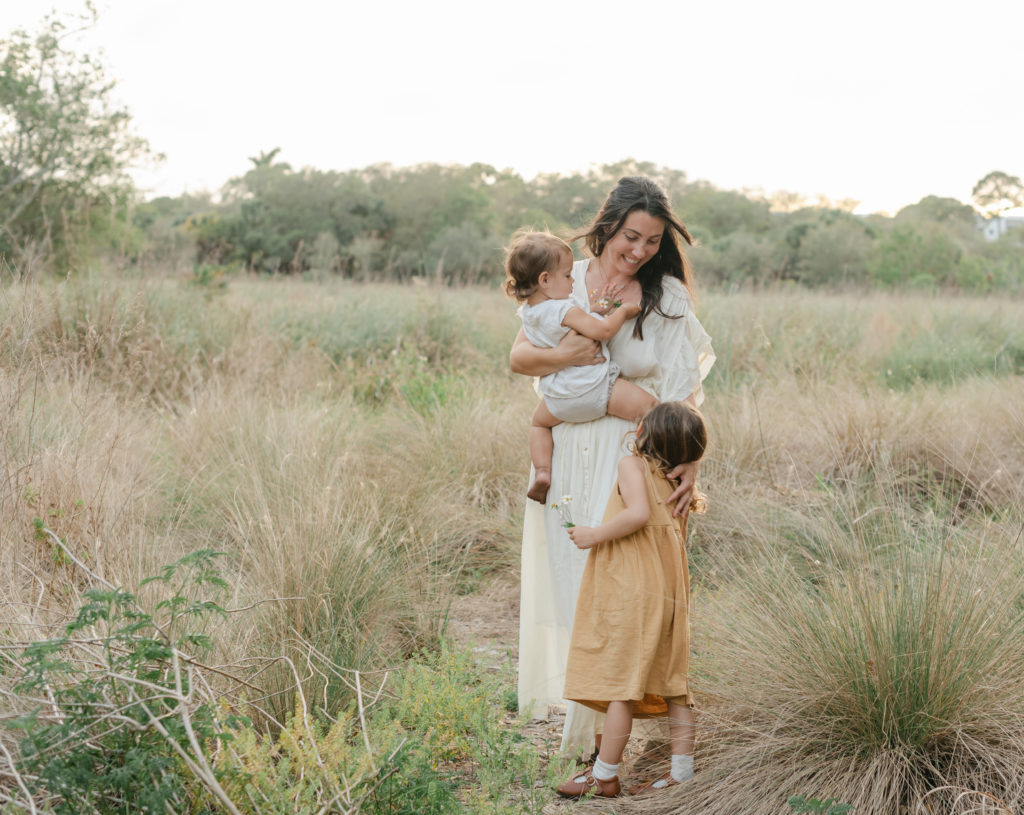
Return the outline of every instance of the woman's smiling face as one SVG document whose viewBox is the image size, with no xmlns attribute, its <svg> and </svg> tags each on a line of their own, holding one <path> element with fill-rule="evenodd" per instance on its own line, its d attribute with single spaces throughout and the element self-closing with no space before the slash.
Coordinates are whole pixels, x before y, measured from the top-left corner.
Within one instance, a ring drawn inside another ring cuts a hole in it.
<svg viewBox="0 0 1024 815">
<path fill-rule="evenodd" d="M 609 277 L 616 276 L 634 276 L 642 265 L 658 252 L 665 227 L 664 221 L 641 210 L 635 210 L 628 215 L 620 228 L 607 243 L 601 253 L 601 267 Z"/>
</svg>

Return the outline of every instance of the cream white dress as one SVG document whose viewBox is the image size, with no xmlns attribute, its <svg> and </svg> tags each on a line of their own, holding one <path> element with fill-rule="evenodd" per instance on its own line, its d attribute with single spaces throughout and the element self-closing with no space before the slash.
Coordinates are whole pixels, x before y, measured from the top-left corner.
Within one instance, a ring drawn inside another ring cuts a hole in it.
<svg viewBox="0 0 1024 815">
<path fill-rule="evenodd" d="M 628 453 L 625 446 L 634 424 L 615 417 L 606 416 L 587 423 L 563 423 L 554 428 L 554 450 L 548 506 L 526 501 L 522 550 L 518 694 L 520 714 L 533 718 L 544 718 L 550 705 L 566 705 L 566 717 L 562 737 L 562 751 L 590 753 L 603 715 L 562 698 L 573 617 L 587 553 L 572 545 L 558 512 L 550 508 L 551 502 L 571 495 L 568 509 L 576 525 L 600 525 L 617 475 L 618 460 Z M 661 308 L 668 315 L 684 315 L 678 319 L 669 319 L 651 311 L 643 325 L 644 340 L 632 338 L 634 320 L 629 320 L 607 345 L 613 361 L 621 368 L 621 375 L 664 401 L 680 401 L 693 394 L 698 405 L 703 401 L 702 383 L 715 361 L 710 339 L 697 318 L 688 292 L 678 280 L 665 278 Z M 573 297 L 586 299 L 585 273 L 590 259 L 575 262 Z"/>
</svg>

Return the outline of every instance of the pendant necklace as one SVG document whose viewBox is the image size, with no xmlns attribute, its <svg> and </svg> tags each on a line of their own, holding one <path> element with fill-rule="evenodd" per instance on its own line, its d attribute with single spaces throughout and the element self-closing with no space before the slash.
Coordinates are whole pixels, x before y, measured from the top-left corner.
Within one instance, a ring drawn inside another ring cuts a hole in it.
<svg viewBox="0 0 1024 815">
<path fill-rule="evenodd" d="M 601 310 L 602 313 L 606 311 L 611 307 L 617 307 L 621 305 L 621 300 L 617 300 L 617 296 L 625 286 L 621 285 L 613 290 L 610 294 L 600 295 L 600 291 L 608 286 L 608 282 L 599 258 L 595 258 L 598 272 L 601 278 L 601 287 L 590 290 L 590 298 L 591 304 Z"/>
</svg>

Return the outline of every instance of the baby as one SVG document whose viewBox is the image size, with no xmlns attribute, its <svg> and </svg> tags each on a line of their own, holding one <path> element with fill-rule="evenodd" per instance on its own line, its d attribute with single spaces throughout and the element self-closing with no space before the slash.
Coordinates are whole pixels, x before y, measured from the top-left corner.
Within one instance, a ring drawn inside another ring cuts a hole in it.
<svg viewBox="0 0 1024 815">
<path fill-rule="evenodd" d="M 521 304 L 519 311 L 526 338 L 537 347 L 555 347 L 569 330 L 603 343 L 613 338 L 626 321 L 639 313 L 639 304 L 617 304 L 606 318 L 590 312 L 584 303 L 573 298 L 573 254 L 566 242 L 546 232 L 522 232 L 515 236 L 507 251 L 505 292 Z M 658 401 L 639 386 L 619 378 L 619 369 L 604 350 L 605 361 L 592 365 L 568 367 L 539 378 L 539 388 L 542 398 L 533 415 L 528 443 L 536 477 L 526 493 L 530 499 L 544 503 L 550 486 L 553 449 L 552 427 L 563 422 L 588 422 L 608 414 L 635 422 Z"/>
</svg>

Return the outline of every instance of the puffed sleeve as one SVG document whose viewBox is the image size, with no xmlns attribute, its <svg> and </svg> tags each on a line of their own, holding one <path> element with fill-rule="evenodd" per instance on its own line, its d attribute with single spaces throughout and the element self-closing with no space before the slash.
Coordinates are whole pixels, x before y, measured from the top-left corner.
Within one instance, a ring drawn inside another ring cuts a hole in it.
<svg viewBox="0 0 1024 815">
<path fill-rule="evenodd" d="M 660 309 L 669 316 L 682 315 L 677 320 L 659 316 L 655 336 L 656 354 L 660 367 L 658 394 L 661 401 L 671 401 L 682 400 L 693 394 L 698 406 L 704 401 L 702 383 L 716 360 L 709 336 L 698 319 L 689 292 L 682 283 L 674 278 L 665 278 Z"/>
</svg>

